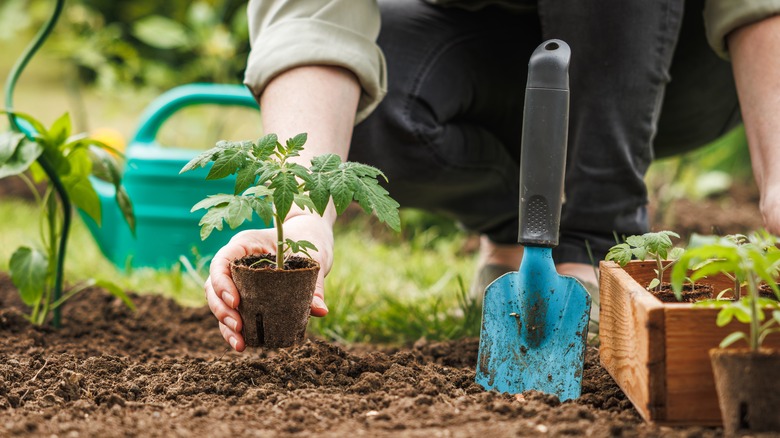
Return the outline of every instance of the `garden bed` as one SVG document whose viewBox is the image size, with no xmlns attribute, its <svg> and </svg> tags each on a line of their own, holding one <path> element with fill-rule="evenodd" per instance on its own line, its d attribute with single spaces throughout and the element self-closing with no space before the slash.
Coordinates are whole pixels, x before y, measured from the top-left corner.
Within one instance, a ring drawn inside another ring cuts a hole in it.
<svg viewBox="0 0 780 438">
<path fill-rule="evenodd" d="M 536 393 L 513 396 L 485 392 L 473 382 L 478 343 L 476 338 L 444 343 L 419 341 L 411 348 L 395 349 L 361 345 L 346 347 L 313 339 L 294 349 L 275 352 L 256 350 L 241 354 L 228 352 L 208 308 L 185 308 L 158 296 L 133 296 L 138 309 L 134 314 L 114 298 L 93 289 L 76 298 L 64 309 L 64 329 L 34 328 L 22 318 L 16 292 L 5 274 L 0 274 L 0 427 L 3 435 L 66 436 L 236 436 L 291 434 L 398 436 L 512 436 L 533 434 L 603 436 L 615 435 L 646 436 L 720 436 L 720 430 L 695 427 L 670 429 L 644 423 L 620 389 L 598 363 L 598 351 L 591 347 L 587 353 L 581 398 L 561 404 L 555 398 Z"/>
</svg>

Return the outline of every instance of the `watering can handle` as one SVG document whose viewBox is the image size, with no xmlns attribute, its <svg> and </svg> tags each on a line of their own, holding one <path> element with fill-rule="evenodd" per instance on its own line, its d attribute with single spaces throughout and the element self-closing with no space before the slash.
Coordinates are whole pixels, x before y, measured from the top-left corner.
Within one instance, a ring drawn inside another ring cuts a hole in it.
<svg viewBox="0 0 780 438">
<path fill-rule="evenodd" d="M 240 85 L 218 84 L 190 84 L 177 87 L 166 92 L 153 101 L 141 116 L 140 126 L 130 144 L 135 145 L 141 145 L 153 143 L 159 130 L 164 122 L 176 112 L 188 106 L 208 104 L 239 106 L 258 108 L 258 105 L 250 91 L 245 87 Z"/>
<path fill-rule="evenodd" d="M 562 203 L 568 131 L 569 93 L 568 69 L 571 55 L 569 46 L 564 41 L 552 39 L 544 42 L 534 51 L 530 59 L 525 97 L 521 147 L 520 178 L 520 197 L 518 242 L 525 245 L 551 248 L 557 246 Z"/>
</svg>

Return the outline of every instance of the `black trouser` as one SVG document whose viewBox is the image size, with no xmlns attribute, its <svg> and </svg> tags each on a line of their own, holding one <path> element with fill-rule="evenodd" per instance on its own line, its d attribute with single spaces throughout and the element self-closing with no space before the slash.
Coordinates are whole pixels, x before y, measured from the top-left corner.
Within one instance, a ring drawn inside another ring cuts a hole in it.
<svg viewBox="0 0 780 438">
<path fill-rule="evenodd" d="M 614 243 L 614 232 L 625 236 L 648 231 L 644 175 L 653 158 L 689 150 L 715 139 L 738 122 L 738 106 L 730 65 L 717 57 L 706 44 L 701 13 L 702 1 L 689 1 L 683 12 L 682 1 L 616 0 L 538 1 L 538 8 L 523 14 L 490 7 L 476 12 L 432 6 L 420 0 L 380 0 L 383 22 L 378 42 L 387 57 L 389 91 L 375 112 L 355 129 L 350 159 L 378 166 L 389 177 L 388 191 L 404 206 L 426 209 L 453 217 L 468 230 L 484 234 L 497 243 L 517 242 L 520 139 L 528 57 L 542 41 L 559 37 L 571 46 L 569 147 L 559 246 L 553 251 L 556 262 L 590 262 L 584 243 L 588 241 L 598 261 Z"/>
</svg>

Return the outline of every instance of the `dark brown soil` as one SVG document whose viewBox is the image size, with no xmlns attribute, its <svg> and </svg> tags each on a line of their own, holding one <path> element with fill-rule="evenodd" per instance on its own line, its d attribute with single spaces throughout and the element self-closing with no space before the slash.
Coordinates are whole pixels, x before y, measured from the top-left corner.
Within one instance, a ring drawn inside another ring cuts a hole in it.
<svg viewBox="0 0 780 438">
<path fill-rule="evenodd" d="M 684 284 L 681 293 L 681 299 L 678 299 L 674 292 L 670 283 L 662 283 L 659 291 L 654 289 L 649 291 L 650 293 L 661 301 L 667 303 L 693 303 L 714 298 L 713 293 L 713 286 L 706 284 L 696 284 L 692 291 L 691 284 Z"/>
<path fill-rule="evenodd" d="M 474 338 L 442 343 L 421 341 L 409 348 L 396 349 L 362 345 L 346 347 L 313 339 L 294 349 L 274 351 L 254 350 L 239 354 L 228 351 L 207 308 L 183 308 L 158 296 L 133 296 L 138 309 L 134 314 L 119 301 L 94 289 L 77 297 L 63 312 L 64 328 L 58 330 L 30 327 L 20 312 L 20 304 L 6 275 L 0 277 L 0 436 L 284 436 L 289 435 L 362 436 L 528 436 L 545 434 L 555 436 L 720 436 L 720 429 L 668 428 L 645 424 L 603 368 L 598 363 L 598 350 L 590 347 L 586 356 L 582 397 L 562 404 L 554 397 L 532 392 L 514 396 L 486 392 L 473 382 L 478 343 Z"/>
</svg>

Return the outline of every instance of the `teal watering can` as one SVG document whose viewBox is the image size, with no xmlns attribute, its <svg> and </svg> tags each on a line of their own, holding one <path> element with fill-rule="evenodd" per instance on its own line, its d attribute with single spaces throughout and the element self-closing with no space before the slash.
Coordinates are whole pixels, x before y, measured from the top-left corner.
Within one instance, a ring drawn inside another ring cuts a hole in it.
<svg viewBox="0 0 780 438">
<path fill-rule="evenodd" d="M 172 89 L 153 101 L 142 115 L 138 130 L 126 149 L 126 162 L 123 178 L 123 184 L 133 204 L 136 218 L 136 236 L 132 235 L 114 199 L 115 189 L 112 184 L 96 179 L 92 180 L 101 202 L 102 210 L 102 227 L 81 211 L 81 215 L 105 256 L 121 269 L 132 267 L 170 268 L 179 261 L 180 256 L 187 256 L 192 262 L 196 255 L 202 257 L 212 256 L 236 233 L 244 229 L 268 228 L 258 218 L 236 229 L 213 234 L 205 241 L 201 241 L 198 223 L 204 211 L 190 212 L 192 206 L 208 195 L 220 193 L 233 193 L 235 177 L 209 181 L 205 180 L 210 166 L 180 174 L 182 167 L 198 154 L 213 145 L 204 145 L 201 150 L 169 149 L 157 142 L 156 137 L 163 123 L 178 111 L 188 106 L 211 104 L 259 108 L 249 90 L 240 85 L 190 84 Z"/>
</svg>

